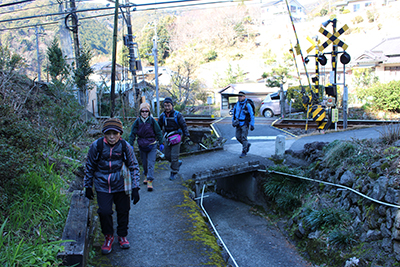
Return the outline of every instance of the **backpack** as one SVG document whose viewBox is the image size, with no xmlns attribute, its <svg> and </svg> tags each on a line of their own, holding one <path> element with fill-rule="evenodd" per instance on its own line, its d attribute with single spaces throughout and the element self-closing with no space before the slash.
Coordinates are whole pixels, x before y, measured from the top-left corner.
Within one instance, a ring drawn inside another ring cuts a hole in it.
<svg viewBox="0 0 400 267">
<path fill-rule="evenodd" d="M 245 108 L 246 112 L 248 108 L 247 109 L 247 104 L 250 104 L 252 108 L 253 112 L 253 116 L 255 113 L 255 105 L 253 100 L 249 98 L 246 99 Z M 247 124 L 250 123 L 251 120 L 249 112 L 246 113 L 246 117 L 245 121 Z M 235 114 L 236 113 L 234 110 L 234 119 L 236 119 Z"/>
<path fill-rule="evenodd" d="M 178 116 L 179 112 L 175 110 L 174 111 L 174 119 L 176 123 L 179 128 L 178 128 L 177 132 L 180 133 L 182 132 L 181 127 L 180 129 L 181 126 L 178 121 Z M 162 120 L 164 120 L 164 128 L 165 126 L 165 120 L 166 118 L 165 113 L 162 113 Z"/>
<path fill-rule="evenodd" d="M 97 143 L 97 157 L 99 161 L 100 159 L 103 148 L 103 138 L 101 138 L 96 141 Z M 124 157 L 125 160 L 127 150 L 126 145 L 126 143 L 123 139 L 122 142 L 122 150 Z"/>
</svg>

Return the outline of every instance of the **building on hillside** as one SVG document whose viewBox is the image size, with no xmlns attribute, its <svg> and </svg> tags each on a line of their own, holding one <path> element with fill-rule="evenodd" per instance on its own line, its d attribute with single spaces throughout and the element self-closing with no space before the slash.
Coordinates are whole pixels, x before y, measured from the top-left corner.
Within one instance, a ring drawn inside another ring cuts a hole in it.
<svg viewBox="0 0 400 267">
<path fill-rule="evenodd" d="M 228 115 L 229 111 L 234 105 L 238 100 L 238 92 L 242 91 L 246 93 L 246 97 L 252 99 L 254 102 L 256 107 L 260 106 L 263 99 L 270 93 L 275 92 L 279 90 L 279 88 L 275 87 L 274 88 L 268 87 L 263 83 L 245 83 L 241 84 L 231 84 L 227 86 L 218 92 L 221 98 L 220 104 L 221 116 Z"/>
<path fill-rule="evenodd" d="M 265 19 L 262 21 L 270 21 L 272 17 L 274 21 L 275 21 L 279 15 L 284 15 L 286 18 L 288 13 L 286 2 L 285 0 L 268 1 L 260 0 L 263 4 L 261 6 L 261 11 L 263 15 L 261 16 Z M 307 16 L 306 15 L 305 8 L 296 0 L 289 0 L 288 3 L 291 14 L 294 22 L 300 22 L 305 20 Z"/>
<path fill-rule="evenodd" d="M 369 68 L 374 71 L 380 82 L 385 83 L 395 80 L 400 80 L 400 35 L 399 37 L 395 37 L 384 39 L 378 44 L 367 51 L 365 51 L 353 61 L 352 68 Z"/>
<path fill-rule="evenodd" d="M 355 12 L 362 11 L 368 8 L 369 7 L 376 5 L 380 5 L 384 4 L 384 1 L 382 0 L 347 0 L 338 2 L 332 4 L 332 6 L 336 7 L 339 9 L 344 8 L 342 9 L 348 10 L 351 12 Z"/>
<path fill-rule="evenodd" d="M 87 105 L 87 110 L 91 112 L 96 116 L 99 116 L 98 106 L 99 98 L 101 98 L 104 93 L 106 94 L 110 93 L 111 85 L 112 62 L 110 61 L 96 63 L 92 66 L 94 73 L 90 76 L 90 80 L 95 84 L 94 88 L 87 93 L 88 104 Z M 131 73 L 128 68 L 116 63 L 115 76 L 115 90 L 116 94 L 121 93 L 128 103 L 129 107 L 134 107 L 136 95 L 134 88 L 134 84 Z M 152 95 L 155 95 L 155 72 L 154 67 L 143 67 L 141 71 L 137 71 L 136 75 L 138 87 L 141 93 L 140 97 L 152 98 Z M 168 77 L 170 77 L 169 72 L 170 72 L 169 68 L 163 67 L 159 67 L 158 72 L 158 78 L 163 74 L 167 74 L 165 79 L 160 79 L 158 83 L 162 84 L 170 82 L 169 81 Z"/>
</svg>

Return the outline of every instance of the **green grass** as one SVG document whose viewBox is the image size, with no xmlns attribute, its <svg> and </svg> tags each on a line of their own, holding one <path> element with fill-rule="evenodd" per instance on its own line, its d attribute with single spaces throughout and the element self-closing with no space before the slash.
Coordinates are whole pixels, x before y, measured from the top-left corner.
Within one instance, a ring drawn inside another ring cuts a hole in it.
<svg viewBox="0 0 400 267">
<path fill-rule="evenodd" d="M 4 196 L 7 203 L 1 203 L 7 207 L 2 207 L 3 211 L 1 215 L 0 241 L 0 266 L 59 266 L 61 261 L 56 258 L 58 252 L 62 251 L 61 241 L 60 239 L 68 212 L 69 206 L 69 199 L 67 195 L 62 193 L 65 183 L 63 179 L 53 171 L 53 165 L 41 162 L 29 172 L 16 179 L 6 187 Z"/>
</svg>

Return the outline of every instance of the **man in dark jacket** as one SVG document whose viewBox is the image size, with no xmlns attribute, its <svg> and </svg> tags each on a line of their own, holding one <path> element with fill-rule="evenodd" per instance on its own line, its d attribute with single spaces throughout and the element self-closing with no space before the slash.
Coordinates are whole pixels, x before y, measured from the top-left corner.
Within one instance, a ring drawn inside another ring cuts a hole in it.
<svg viewBox="0 0 400 267">
<path fill-rule="evenodd" d="M 238 96 L 239 100 L 235 105 L 233 111 L 232 124 L 236 129 L 235 134 L 237 139 L 242 145 L 242 152 L 240 156 L 241 158 L 246 156 L 249 151 L 251 145 L 247 139 L 249 128 L 252 132 L 254 129 L 254 111 L 250 103 L 248 103 L 244 92 L 240 91 Z"/>
<path fill-rule="evenodd" d="M 183 116 L 180 112 L 174 110 L 173 105 L 174 107 L 171 97 L 165 98 L 163 103 L 164 107 L 164 112 L 160 116 L 158 120 L 159 125 L 162 130 L 164 134 L 165 146 L 165 156 L 167 160 L 171 162 L 171 174 L 169 179 L 172 180 L 176 179 L 176 176 L 182 163 L 179 159 L 180 146 L 185 137 L 188 141 L 190 139 L 190 135 L 187 127 L 186 122 Z"/>
<path fill-rule="evenodd" d="M 132 194 L 133 205 L 139 201 L 139 166 L 132 148 L 129 143 L 121 138 L 123 131 L 122 123 L 119 119 L 111 118 L 105 121 L 102 131 L 105 135 L 91 144 L 87 158 L 85 170 L 84 184 L 86 197 L 91 200 L 93 199 L 93 183 L 97 194 L 98 210 L 102 232 L 105 236 L 105 241 L 101 249 L 103 254 L 109 254 L 112 250 L 112 246 L 114 239 L 114 235 L 113 220 L 112 216 L 113 212 L 113 203 L 115 204 L 117 213 L 117 228 L 118 240 L 121 248 L 126 249 L 131 247 L 127 239 L 129 218 L 130 202 L 129 194 Z M 129 170 L 130 176 L 120 174 L 124 163 Z"/>
</svg>

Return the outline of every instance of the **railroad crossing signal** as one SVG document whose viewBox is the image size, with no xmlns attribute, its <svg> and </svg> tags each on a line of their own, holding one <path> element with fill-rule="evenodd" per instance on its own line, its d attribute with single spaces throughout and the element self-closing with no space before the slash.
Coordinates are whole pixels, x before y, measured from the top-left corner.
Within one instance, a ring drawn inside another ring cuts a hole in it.
<svg viewBox="0 0 400 267">
<path fill-rule="evenodd" d="M 317 128 L 320 130 L 326 129 L 325 128 L 327 124 L 327 119 L 326 121 L 327 116 L 326 111 L 324 106 L 320 105 L 313 105 L 311 109 L 311 111 L 312 117 L 315 122 L 317 122 L 318 126 Z"/>
<path fill-rule="evenodd" d="M 313 45 L 311 47 L 307 49 L 307 53 L 310 53 L 313 49 L 317 47 L 317 50 L 320 44 L 320 40 L 316 40 L 318 41 L 316 43 L 312 38 L 311 39 L 308 35 L 306 39 Z"/>
<path fill-rule="evenodd" d="M 328 46 L 333 42 L 334 44 L 339 46 L 343 48 L 345 51 L 348 47 L 349 46 L 339 39 L 338 39 L 340 35 L 344 33 L 345 31 L 349 29 L 349 28 L 346 23 L 344 26 L 333 34 L 332 34 L 322 27 L 319 30 L 319 32 L 326 36 L 329 39 L 318 48 L 321 52 Z"/>
</svg>

